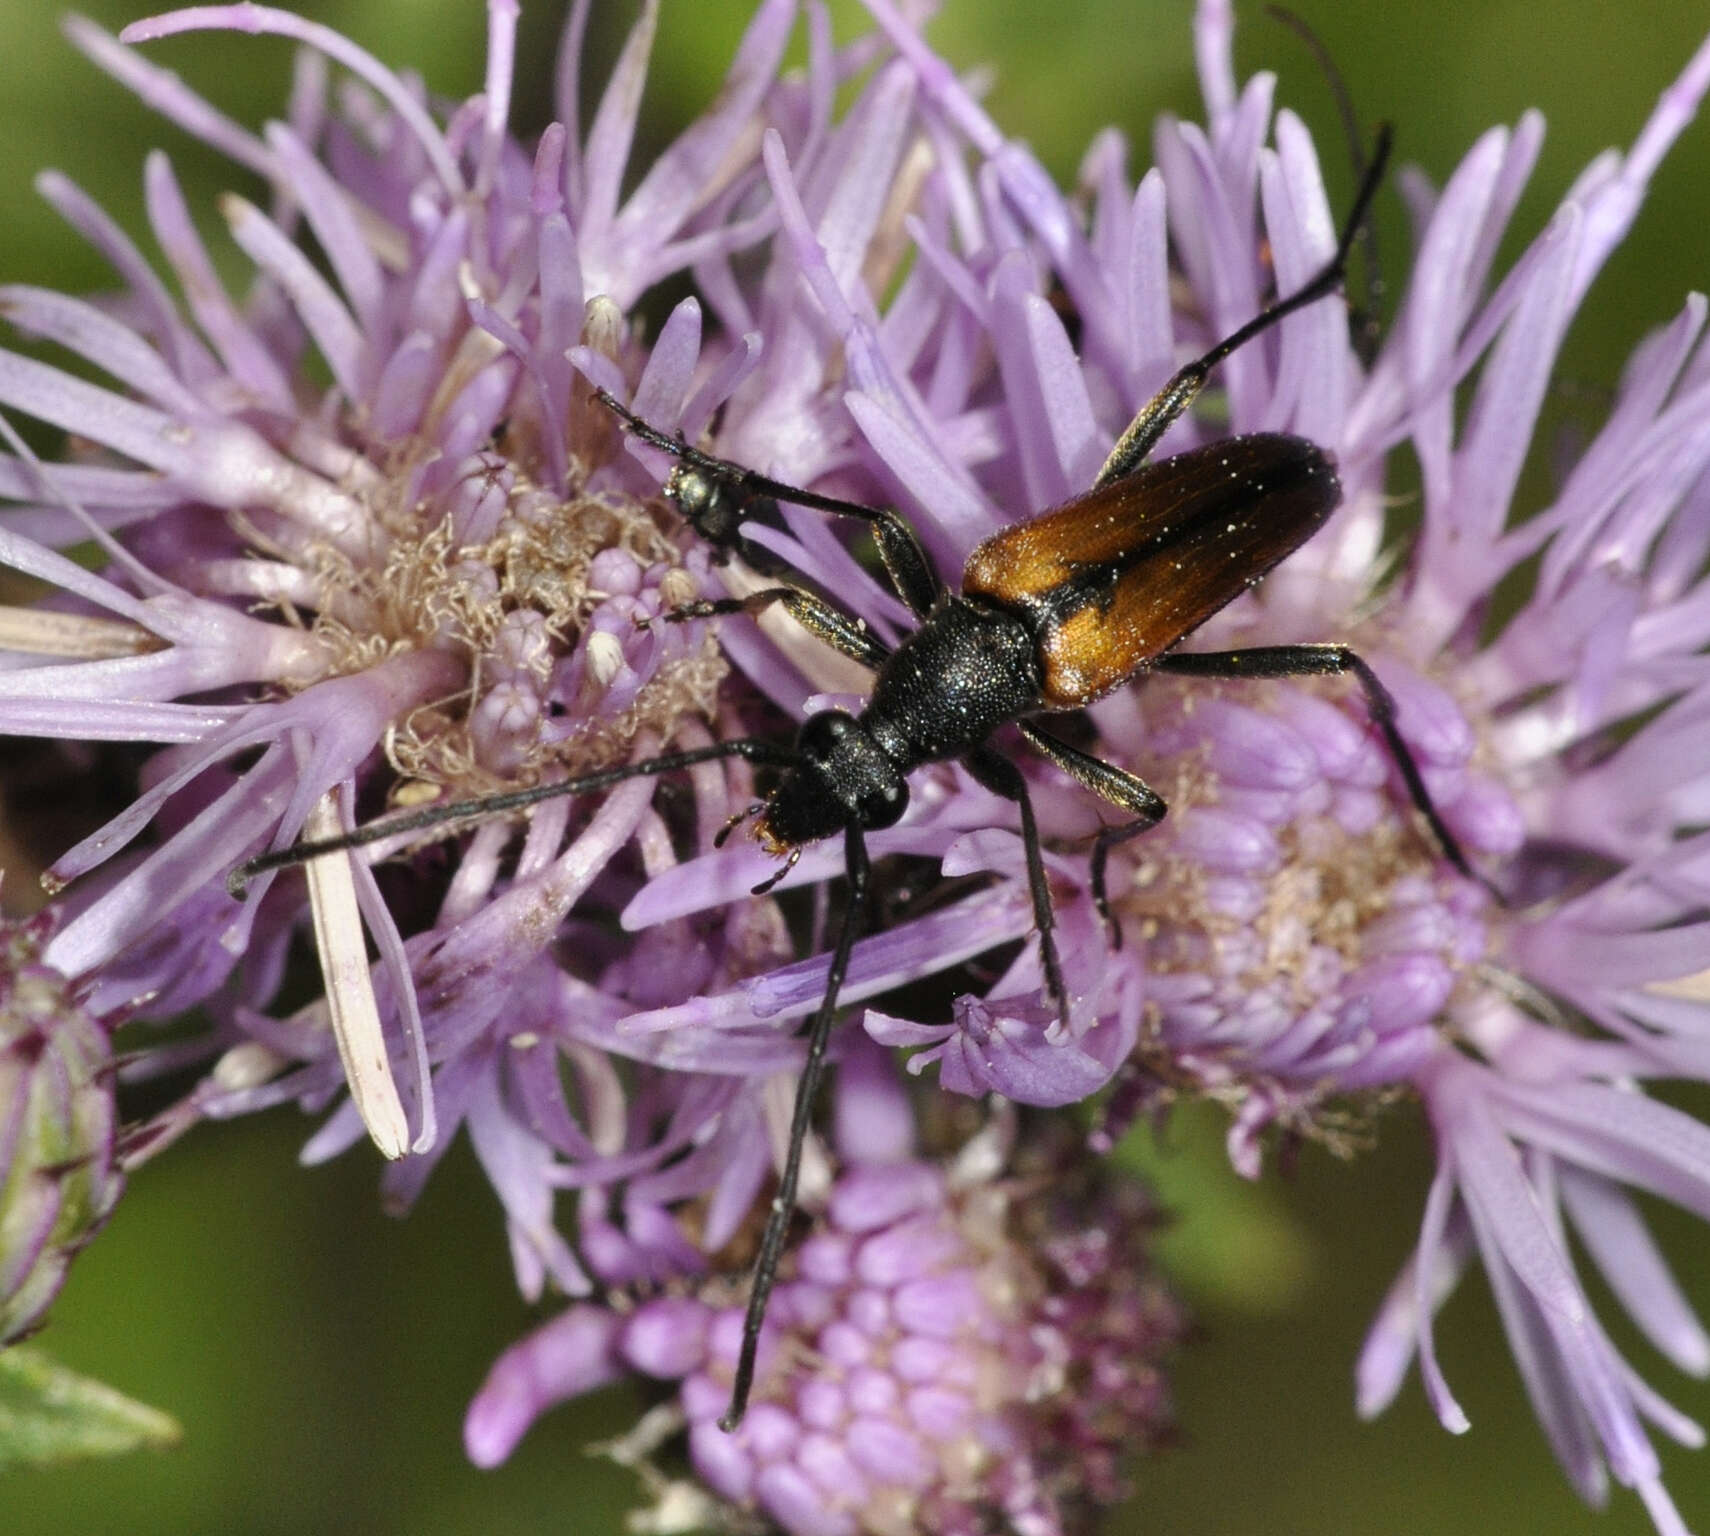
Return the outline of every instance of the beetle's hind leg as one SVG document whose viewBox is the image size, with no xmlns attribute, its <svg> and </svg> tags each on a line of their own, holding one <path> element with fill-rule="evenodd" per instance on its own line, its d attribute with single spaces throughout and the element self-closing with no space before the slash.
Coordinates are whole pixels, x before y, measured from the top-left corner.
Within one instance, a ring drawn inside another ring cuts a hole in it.
<svg viewBox="0 0 1710 1536">
<path fill-rule="evenodd" d="M 1156 826 L 1167 812 L 1167 802 L 1137 776 L 1071 746 L 1029 721 L 1017 724 L 1024 738 L 1040 753 L 1085 788 L 1130 814 L 1133 819 L 1115 826 L 1104 826 L 1096 836 L 1090 863 L 1091 889 L 1096 909 L 1107 926 L 1112 950 L 1121 947 L 1121 930 L 1110 909 L 1107 892 L 1107 863 L 1111 849 Z"/>
<path fill-rule="evenodd" d="M 1350 648 L 1339 644 L 1300 644 L 1211 653 L 1171 653 L 1157 659 L 1153 670 L 1188 676 L 1235 678 L 1274 678 L 1352 673 L 1366 698 L 1368 710 L 1400 772 L 1411 801 L 1427 823 L 1444 856 L 1464 876 L 1483 886 L 1500 904 L 1507 905 L 1505 894 L 1472 866 L 1430 794 L 1414 756 L 1398 730 L 1396 701 L 1369 665 Z"/>
</svg>

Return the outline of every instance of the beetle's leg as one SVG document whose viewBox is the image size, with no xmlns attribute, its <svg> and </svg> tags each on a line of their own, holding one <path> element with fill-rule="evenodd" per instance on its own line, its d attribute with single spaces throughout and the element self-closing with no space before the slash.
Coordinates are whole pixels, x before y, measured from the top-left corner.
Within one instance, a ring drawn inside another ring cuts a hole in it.
<svg viewBox="0 0 1710 1536">
<path fill-rule="evenodd" d="M 1082 786 L 1132 815 L 1133 819 L 1119 825 L 1102 827 L 1096 836 L 1090 863 L 1091 887 L 1096 909 L 1108 928 L 1112 950 L 1121 947 L 1121 930 L 1109 908 L 1105 874 L 1110 850 L 1156 825 L 1167 812 L 1167 802 L 1139 777 L 1065 743 L 1031 722 L 1021 721 L 1017 728 L 1032 746 Z"/>
<path fill-rule="evenodd" d="M 1368 664 L 1347 646 L 1336 644 L 1305 644 L 1263 647 L 1218 653 L 1169 653 L 1152 663 L 1155 670 L 1179 675 L 1236 678 L 1280 678 L 1292 676 L 1354 674 L 1365 696 L 1369 712 L 1401 774 L 1411 801 L 1427 823 L 1444 854 L 1460 873 L 1482 885 L 1501 905 L 1507 902 L 1501 890 L 1474 869 L 1431 797 L 1415 758 L 1398 730 L 1396 701 Z"/>
<path fill-rule="evenodd" d="M 1069 1023 L 1069 1003 L 1054 935 L 1055 919 L 1036 821 L 1025 777 L 1013 762 L 988 746 L 982 746 L 961 760 L 975 779 L 991 792 L 1016 803 L 1020 809 L 1022 838 L 1036 928 L 1040 938 L 1041 960 L 1048 988 L 1065 1029 Z"/>
<path fill-rule="evenodd" d="M 1391 130 L 1388 124 L 1381 126 L 1372 158 L 1332 258 L 1313 278 L 1297 291 L 1274 303 L 1199 358 L 1185 365 L 1144 405 L 1116 443 L 1092 485 L 1094 490 L 1137 470 L 1167 429 L 1186 411 L 1206 383 L 1210 371 L 1231 354 L 1292 313 L 1331 294 L 1344 280 L 1348 258 L 1382 178 L 1391 146 Z"/>
<path fill-rule="evenodd" d="M 845 834 L 847 905 L 832 954 L 825 991 L 806 1038 L 806 1053 L 796 1089 L 788 1149 L 768 1215 L 755 1266 L 729 1408 L 718 1422 L 723 1431 L 733 1432 L 742 1420 L 752 1385 L 761 1330 L 794 1211 L 803 1153 L 813 1114 L 838 998 L 865 908 L 870 863 L 860 826 L 850 825 Z"/>
<path fill-rule="evenodd" d="M 943 585 L 925 549 L 911 525 L 898 513 L 891 509 L 864 507 L 849 502 L 823 508 L 866 521 L 871 529 L 881 560 L 893 589 L 917 619 L 924 619 L 936 605 L 943 593 Z M 771 494 L 782 500 L 795 499 L 796 494 L 775 490 Z"/>
<path fill-rule="evenodd" d="M 419 809 L 373 821 L 334 838 L 291 845 L 252 858 L 232 871 L 226 882 L 234 897 L 240 897 L 250 880 L 266 871 L 302 863 L 317 857 L 360 847 L 408 832 L 457 822 L 478 820 L 526 809 L 546 800 L 595 791 L 635 777 L 654 776 L 733 756 L 766 765 L 787 766 L 797 761 L 793 749 L 771 741 L 739 738 L 630 763 L 567 779 L 483 797 L 424 806 Z"/>
<path fill-rule="evenodd" d="M 683 622 L 741 613 L 756 616 L 775 603 L 782 605 L 789 615 L 820 640 L 869 670 L 877 670 L 890 655 L 890 649 L 861 619 L 810 593 L 794 587 L 771 587 L 758 590 L 742 598 L 698 600 L 669 610 L 660 617 L 666 622 Z"/>
<path fill-rule="evenodd" d="M 594 397 L 620 417 L 635 436 L 667 452 L 683 463 L 736 489 L 744 500 L 764 496 L 815 510 L 854 518 L 869 524 L 892 587 L 917 618 L 923 618 L 938 601 L 944 587 L 913 527 L 896 511 L 830 497 L 774 480 L 742 465 L 706 453 L 647 424 L 601 388 Z"/>
</svg>

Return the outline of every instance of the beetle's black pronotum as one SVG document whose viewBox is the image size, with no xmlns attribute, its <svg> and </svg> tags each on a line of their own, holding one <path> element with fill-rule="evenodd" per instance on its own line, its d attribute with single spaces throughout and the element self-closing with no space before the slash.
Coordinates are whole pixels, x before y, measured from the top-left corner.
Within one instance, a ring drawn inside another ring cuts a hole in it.
<svg viewBox="0 0 1710 1536">
<path fill-rule="evenodd" d="M 741 738 L 484 799 L 429 807 L 327 841 L 301 844 L 251 860 L 233 879 L 433 825 L 519 810 L 542 801 L 735 756 L 778 770 L 774 785 L 753 816 L 757 838 L 789 868 L 805 845 L 842 833 L 849 888 L 823 995 L 808 1032 L 789 1145 L 756 1263 L 743 1345 L 723 1426 L 734 1429 L 746 1408 L 762 1321 L 793 1211 L 801 1160 L 838 997 L 864 910 L 870 864 L 863 834 L 893 825 L 908 806 L 908 775 L 927 762 L 958 760 L 987 788 L 1017 805 L 1045 981 L 1062 1013 L 1067 1006 L 1041 849 L 1027 782 L 1016 764 L 989 744 L 994 731 L 1013 722 L 1028 743 L 1082 785 L 1125 811 L 1128 819 L 1099 833 L 1091 857 L 1091 888 L 1106 918 L 1105 871 L 1110 848 L 1157 823 L 1166 804 L 1137 776 L 1091 756 L 1046 731 L 1034 717 L 1079 708 L 1147 670 L 1238 679 L 1352 672 L 1415 804 L 1455 867 L 1472 872 L 1433 804 L 1396 726 L 1394 702 L 1368 666 L 1344 645 L 1293 645 L 1184 655 L 1173 648 L 1317 532 L 1341 500 L 1331 458 L 1304 438 L 1268 433 L 1231 438 L 1149 465 L 1145 457 L 1200 392 L 1212 367 L 1288 315 L 1335 292 L 1388 158 L 1385 130 L 1331 262 L 1316 277 L 1179 371 L 1136 415 L 1086 494 L 986 539 L 966 561 L 959 592 L 947 592 L 912 527 L 897 513 L 800 490 L 703 452 L 648 425 L 603 391 L 599 397 L 637 436 L 675 456 L 666 494 L 699 531 L 726 551 L 750 551 L 741 526 L 769 498 L 860 519 L 870 527 L 890 582 L 919 623 L 894 649 L 829 600 L 793 585 L 770 586 L 745 598 L 693 603 L 670 616 L 687 620 L 782 606 L 816 636 L 874 673 L 871 696 L 859 715 L 830 709 L 804 721 L 793 745 Z"/>
</svg>

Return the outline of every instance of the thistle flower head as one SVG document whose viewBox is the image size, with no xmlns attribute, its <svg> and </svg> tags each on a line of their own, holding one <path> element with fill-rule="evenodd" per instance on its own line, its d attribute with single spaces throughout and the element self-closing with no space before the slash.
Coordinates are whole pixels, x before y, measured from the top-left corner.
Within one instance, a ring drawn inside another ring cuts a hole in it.
<svg viewBox="0 0 1710 1536">
<path fill-rule="evenodd" d="M 1048 1534 L 1085 1529 L 1095 1510 L 1125 1495 L 1125 1458 L 1169 1431 L 1172 1408 L 1162 1366 L 1182 1333 L 1182 1316 L 1150 1268 L 1145 1246 L 1156 1216 L 1138 1187 L 1088 1168 L 1071 1139 L 1049 1133 L 1004 1158 L 996 1125 L 948 1164 L 849 1155 L 772 1298 L 750 1410 L 734 1434 L 722 1430 L 745 1310 L 720 1271 L 666 1283 L 666 1294 L 570 1308 L 500 1358 L 473 1404 L 464 1430 L 471 1456 L 483 1466 L 503 1458 L 543 1407 L 630 1372 L 675 1388 L 611 1453 L 643 1469 L 658 1511 L 690 1509 L 697 1525 L 736 1525 L 756 1511 L 788 1533 L 984 1532 L 995 1527 Z M 667 1455 L 684 1451 L 708 1499 L 667 1476 Z M 867 1077 L 866 1102 L 885 1090 L 882 1064 L 868 1060 L 844 1077 Z"/>
<path fill-rule="evenodd" d="M 70 32 L 95 60 L 270 183 L 275 211 L 232 197 L 223 206 L 232 239 L 255 266 L 257 289 L 246 304 L 227 295 L 161 154 L 148 161 L 149 215 L 190 310 L 184 314 L 130 243 L 62 177 L 43 178 L 42 192 L 110 257 L 126 288 L 128 323 L 86 302 L 14 285 L 2 297 L 14 328 L 72 351 L 110 381 L 96 384 L 16 353 L 0 360 L 0 399 L 87 442 L 88 464 L 8 460 L 8 493 L 30 504 L 7 524 L 6 559 L 63 589 L 62 611 L 15 610 L 7 642 L 31 660 L 7 674 L 6 730 L 172 742 L 136 804 L 53 866 L 58 884 L 86 875 L 49 957 L 104 1001 L 162 1016 L 199 1002 L 221 1020 L 214 1047 L 261 1047 L 156 1128 L 161 1142 L 191 1119 L 288 1099 L 322 1105 L 347 1081 L 353 1093 L 312 1149 L 325 1156 L 368 1128 L 389 1155 L 442 1147 L 452 1118 L 497 1097 L 471 1088 L 529 1028 L 528 977 L 592 987 L 608 967 L 635 979 L 642 1004 L 674 997 L 771 953 L 765 915 L 732 912 L 729 949 L 681 929 L 651 946 L 702 951 L 705 963 L 675 991 L 643 959 L 586 946 L 566 973 L 552 954 L 562 920 L 598 881 L 609 912 L 649 869 L 676 858 L 643 784 L 586 816 L 563 806 L 479 833 L 464 859 L 425 850 L 391 911 L 366 868 L 318 867 L 309 891 L 328 994 L 287 1020 L 266 1018 L 284 945 L 305 914 L 300 895 L 258 881 L 239 908 L 220 889 L 235 858 L 311 831 L 334 832 L 379 792 L 402 804 L 457 797 L 616 761 L 674 736 L 704 741 L 725 667 L 704 627 L 648 624 L 701 591 L 708 558 L 671 527 L 583 375 L 599 362 L 635 379 L 638 404 L 680 397 L 700 367 L 689 427 L 716 410 L 755 348 L 740 337 L 702 356 L 700 304 L 684 300 L 644 348 L 625 309 L 660 278 L 764 235 L 767 215 L 731 216 L 755 202 L 751 130 L 791 28 L 793 5 L 760 9 L 718 106 L 664 153 L 626 201 L 618 188 L 656 11 L 646 10 L 585 141 L 557 126 L 528 152 L 504 134 L 515 8 L 493 7 L 488 91 L 442 124 L 402 79 L 327 30 L 265 7 L 181 13 L 154 30 L 239 23 L 304 43 L 292 119 L 252 136 L 87 22 Z M 493 1165 L 514 1207 L 551 1205 L 537 1168 Z M 699 780 L 704 843 L 746 785 Z M 54 550 L 93 535 L 110 555 L 92 575 Z M 600 1042 L 625 1006 L 604 992 L 585 1013 Z M 794 1059 L 789 1042 L 767 1040 L 738 1072 Z M 332 97 L 326 59 L 349 70 L 352 82 Z M 154 819 L 164 831 L 148 852 L 129 851 Z M 313 236 L 328 271 L 305 259 L 298 237 Z M 312 387 L 303 367 L 311 355 L 332 386 Z M 366 922 L 381 956 L 372 972 L 360 932 Z"/>
</svg>

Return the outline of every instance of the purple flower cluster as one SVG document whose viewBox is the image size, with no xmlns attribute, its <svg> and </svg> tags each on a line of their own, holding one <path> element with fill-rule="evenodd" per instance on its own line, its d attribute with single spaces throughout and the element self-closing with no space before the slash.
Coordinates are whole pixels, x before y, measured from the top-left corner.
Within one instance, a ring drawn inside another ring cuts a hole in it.
<svg viewBox="0 0 1710 1536">
<path fill-rule="evenodd" d="M 1015 1148 L 1007 1124 L 996 1124 L 946 1167 L 914 1158 L 904 1138 L 911 1113 L 883 1056 L 869 1048 L 843 1067 L 839 1121 L 866 1116 L 855 1146 L 838 1146 L 843 1170 L 825 1194 L 816 1228 L 791 1254 L 788 1277 L 773 1294 L 752 1403 L 740 1429 L 728 1434 L 716 1424 L 728 1403 L 745 1311 L 726 1274 L 679 1275 L 666 1292 L 625 1309 L 575 1304 L 500 1358 L 471 1408 L 465 1440 L 477 1465 L 500 1462 L 535 1417 L 552 1402 L 632 1373 L 676 1384 L 676 1397 L 611 1451 L 646 1466 L 661 1507 L 697 1507 L 691 1495 L 646 1460 L 659 1445 L 683 1432 L 695 1474 L 731 1508 L 758 1508 L 787 1531 L 835 1536 L 927 1530 L 971 1535 L 994 1528 L 1047 1532 L 1078 1529 L 1086 1513 L 1123 1495 L 1122 1458 L 1169 1426 L 1170 1402 L 1161 1363 L 1181 1335 L 1182 1317 L 1146 1264 L 1145 1243 L 1155 1217 L 1136 1187 L 1096 1176 L 1072 1142 L 1028 1140 Z"/>
<path fill-rule="evenodd" d="M 793 724 L 866 689 L 866 675 L 778 613 L 718 626 L 651 622 L 687 601 L 753 587 L 675 523 L 658 496 L 668 457 L 624 437 L 597 388 L 654 425 L 788 482 L 903 509 L 946 574 L 983 538 L 1088 486 L 1115 435 L 1174 369 L 1320 270 L 1336 241 L 1313 141 L 1264 76 L 1236 81 L 1227 7 L 1203 0 L 1195 23 L 1207 123 L 1161 122 L 1143 175 L 1114 134 L 1097 139 L 1066 194 L 886 0 L 864 0 L 878 30 L 840 46 L 818 0 L 761 0 L 715 104 L 638 173 L 628 165 L 659 6 L 646 2 L 584 131 L 580 56 L 590 0 L 571 10 L 552 125 L 531 147 L 507 132 L 517 7 L 491 0 L 485 90 L 448 107 L 323 26 L 255 4 L 182 10 L 112 37 L 74 21 L 77 46 L 175 122 L 263 179 L 270 206 L 227 197 L 221 211 L 255 278 L 242 299 L 223 285 L 163 154 L 145 166 L 149 221 L 181 300 L 120 230 L 63 176 L 39 188 L 115 268 L 121 292 L 102 305 L 20 285 L 0 289 L 6 320 L 80 366 L 0 350 L 0 405 L 75 435 L 67 462 L 42 463 L 2 420 L 0 562 L 54 589 L 37 605 L 0 610 L 0 733 L 155 745 L 137 799 L 53 864 L 57 915 L 8 981 L 51 967 L 73 1013 L 154 1021 L 201 1010 L 203 1081 L 123 1143 L 134 1165 L 201 1120 L 291 1102 L 324 1116 L 310 1158 L 375 1139 L 392 1204 L 407 1206 L 462 1127 L 502 1201 L 519 1288 L 574 1304 L 501 1361 L 470 1415 L 471 1455 L 496 1462 L 547 1404 L 625 1372 L 673 1383 L 638 1460 L 680 1499 L 652 1452 L 681 1431 L 708 1498 L 803 1532 L 977 1531 L 992 1508 L 1018 1529 L 1058 1532 L 1119 1491 L 1116 1455 L 1166 1422 L 1158 1364 L 1179 1327 L 1148 1266 L 1134 1191 L 1073 1181 L 1028 1216 L 1049 1134 L 1004 1135 L 1015 1102 L 1044 1110 L 1104 1095 L 1106 1141 L 1137 1113 L 1204 1096 L 1229 1106 L 1231 1160 L 1251 1176 L 1275 1134 L 1337 1141 L 1353 1112 L 1407 1091 L 1424 1100 L 1440 1153 L 1416 1254 L 1382 1309 L 1359 1368 L 1361 1411 L 1385 1407 L 1414 1359 L 1444 1426 L 1467 1427 L 1433 1353 L 1433 1316 L 1475 1256 L 1487 1271 L 1537 1414 L 1579 1491 L 1637 1488 L 1662 1533 L 1682 1532 L 1646 1430 L 1703 1438 L 1622 1359 L 1585 1298 L 1578 1253 L 1673 1364 L 1706 1374 L 1710 1347 L 1637 1213 L 1636 1190 L 1710 1217 L 1710 1129 L 1645 1094 L 1647 1080 L 1707 1078 L 1706 641 L 1710 636 L 1710 360 L 1700 295 L 1635 353 L 1606 422 L 1542 509 L 1516 505 L 1516 485 L 1565 329 L 1710 83 L 1707 44 L 1624 153 L 1596 160 L 1510 268 L 1495 262 L 1543 132 L 1535 115 L 1483 136 L 1440 189 L 1404 175 L 1416 246 L 1394 325 L 1364 361 L 1338 302 L 1309 306 L 1219 368 L 1223 420 L 1182 417 L 1163 454 L 1233 431 L 1293 431 L 1334 454 L 1344 505 L 1306 549 L 1189 639 L 1199 651 L 1327 641 L 1354 645 L 1399 704 L 1397 727 L 1477 880 L 1442 857 L 1349 680 L 1147 681 L 1088 708 L 1096 752 L 1156 784 L 1172 814 L 1110 860 L 1115 949 L 1092 899 L 1085 847 L 1099 809 L 1051 768 L 1030 762 L 1071 1005 L 1065 1022 L 1046 993 L 1014 808 L 951 763 L 917 772 L 906 818 L 869 839 L 889 920 L 856 945 L 844 986 L 845 1019 L 833 1159 L 814 1143 L 806 1197 L 816 1228 L 779 1285 L 748 1425 L 718 1432 L 740 1272 L 829 962 L 821 941 L 842 854 L 817 844 L 763 897 L 772 856 L 719 830 L 755 800 L 751 769 L 733 758 L 485 823 L 458 841 L 404 835 L 230 896 L 226 874 L 255 853 L 337 833 L 387 807 L 456 799 Z M 278 34 L 302 45 L 287 119 L 252 134 L 127 45 L 208 26 Z M 909 614 L 822 514 L 786 508 L 760 541 L 890 642 Z M 919 1159 L 895 1049 L 938 1089 L 997 1105 L 962 1151 Z M 1400 560 L 1386 550 L 1386 466 L 1405 443 L 1423 471 L 1420 528 Z M 319 947 L 325 994 L 288 1015 L 277 1006 L 289 945 L 307 929 Z M 694 286 L 647 337 L 636 306 L 668 277 Z M 885 872 L 926 868 L 953 882 L 924 908 Z M 957 994 L 947 1016 L 906 1017 L 933 977 Z M 1494 611 L 1493 592 L 1512 573 L 1536 573 L 1518 612 Z M 972 962 L 1010 945 L 1008 967 L 976 984 Z M 802 11 L 807 65 L 781 68 Z M 182 1067 L 182 1043 L 130 1068 Z"/>
</svg>

